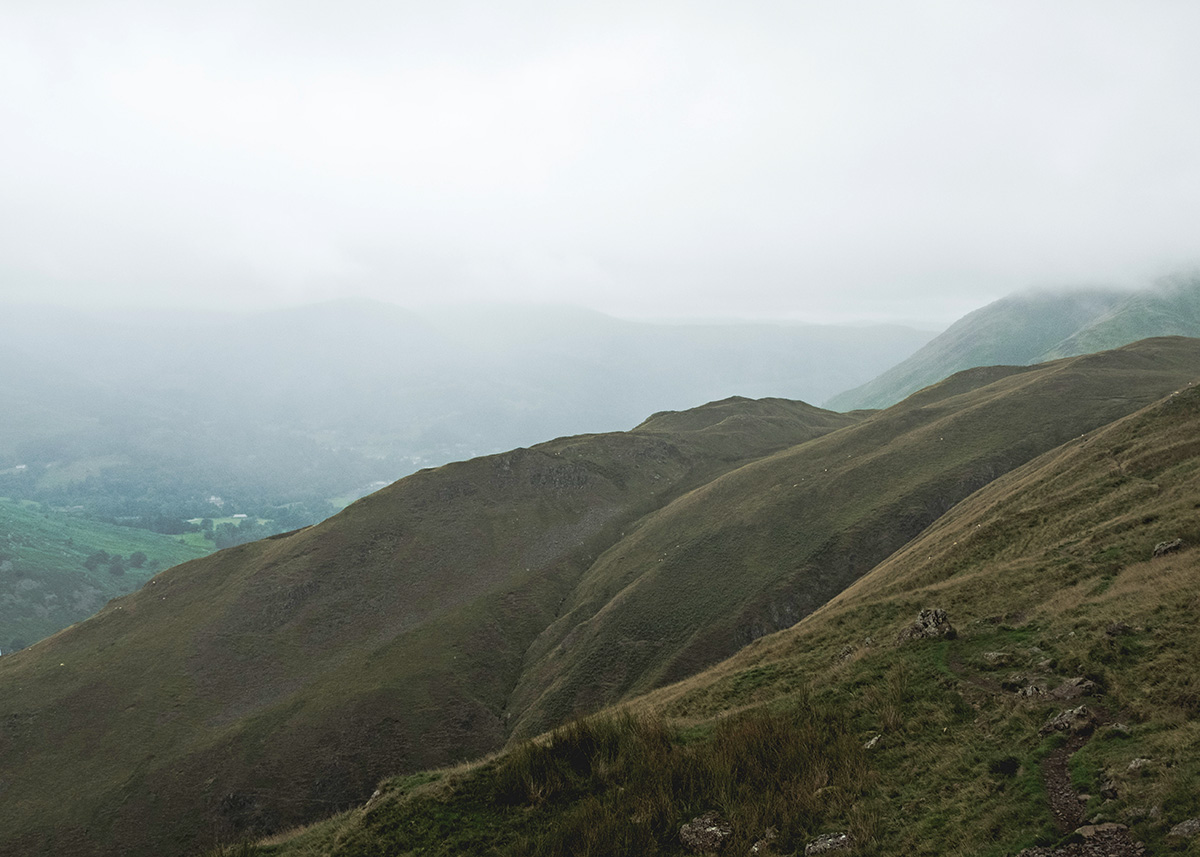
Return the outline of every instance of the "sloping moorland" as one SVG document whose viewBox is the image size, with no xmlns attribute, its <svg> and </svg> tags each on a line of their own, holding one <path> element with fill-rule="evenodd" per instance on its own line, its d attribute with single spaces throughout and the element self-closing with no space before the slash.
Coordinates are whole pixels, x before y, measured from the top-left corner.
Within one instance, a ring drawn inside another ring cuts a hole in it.
<svg viewBox="0 0 1200 857">
<path fill-rule="evenodd" d="M 394 854 L 681 854 L 680 827 L 702 813 L 715 812 L 730 831 L 723 853 L 794 854 L 823 834 L 848 834 L 855 855 L 1079 854 L 1199 853 L 1200 839 L 1171 832 L 1200 813 L 1200 640 L 1194 630 L 1200 603 L 1200 388 L 1188 386 L 1126 417 L 1066 442 L 976 492 L 834 599 L 787 630 L 756 641 L 716 667 L 478 763 L 387 780 L 364 807 L 238 853 L 294 857 Z M 945 609 L 957 633 L 900 641 L 920 609 Z M 1051 720 L 1082 705 L 1076 731 L 1050 728 Z M 1155 555 L 1155 546 L 1178 539 L 1183 547 Z"/>
<path fill-rule="evenodd" d="M 1095 288 L 1068 290 L 1034 290 L 1012 294 L 968 314 L 907 358 L 865 384 L 832 397 L 824 404 L 838 410 L 885 407 L 955 372 L 975 367 L 1005 364 L 1025 365 L 1119 347 L 1145 338 L 1179 335 L 1200 337 L 1200 274 L 1168 276 L 1143 289 L 1131 290 Z"/>
<path fill-rule="evenodd" d="M 877 415 L 839 415 L 779 400 L 722 402 L 680 415 L 660 414 L 630 433 L 571 438 L 413 475 L 317 526 L 175 567 L 91 619 L 0 663 L 0 766 L 4 771 L 0 849 L 17 853 L 186 853 L 209 843 L 307 821 L 370 796 L 378 778 L 476 757 L 511 742 L 513 751 L 481 767 L 393 782 L 383 803 L 305 834 L 349 853 L 486 853 L 571 845 L 571 831 L 609 832 L 593 853 L 678 851 L 678 818 L 710 808 L 731 814 L 746 844 L 775 826 L 781 854 L 830 824 L 851 825 L 862 843 L 887 843 L 892 819 L 909 829 L 936 778 L 911 776 L 916 760 L 937 766 L 962 754 L 937 747 L 937 735 L 998 737 L 1002 758 L 971 755 L 954 777 L 982 766 L 1008 790 L 1028 792 L 1026 804 L 1002 802 L 987 838 L 1015 842 L 1014 818 L 1038 803 L 1037 746 L 1013 752 L 1036 702 L 1014 703 L 988 683 L 967 681 L 985 647 L 1009 646 L 1013 660 L 1028 659 L 1032 623 L 970 625 L 972 584 L 938 598 L 963 630 L 960 642 L 889 646 L 896 630 L 945 586 L 945 566 L 931 549 L 918 588 L 871 595 L 891 564 L 950 526 L 941 516 L 997 477 L 1177 391 L 1200 375 L 1200 342 L 1167 338 L 1039 366 L 967 371 Z M 533 746 L 519 738 L 700 671 L 745 646 L 735 660 L 635 704 L 667 721 L 616 721 Z M 1021 579 L 981 590 L 1013 600 L 1000 614 L 1021 611 Z M 800 742 L 755 773 L 737 767 L 793 740 Z M 953 851 L 925 832 L 906 841 L 932 854 Z M 946 812 L 943 831 L 976 831 L 981 823 Z M 878 753 L 860 748 L 870 730 L 885 733 Z M 714 719 L 770 701 L 779 709 Z M 1021 832 L 1030 841 L 1052 829 L 1039 822 Z M 942 792 L 963 793 L 962 780 L 942 778 Z M 786 795 L 762 795 L 786 780 Z M 1045 583 L 1042 598 L 1063 588 Z"/>
</svg>

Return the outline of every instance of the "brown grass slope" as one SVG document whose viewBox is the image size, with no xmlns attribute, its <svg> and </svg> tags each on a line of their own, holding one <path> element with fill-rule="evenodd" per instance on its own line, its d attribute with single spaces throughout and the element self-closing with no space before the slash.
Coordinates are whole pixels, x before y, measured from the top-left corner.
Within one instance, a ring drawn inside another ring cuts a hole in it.
<svg viewBox="0 0 1200 857">
<path fill-rule="evenodd" d="M 1062 443 L 1137 409 L 1200 376 L 1200 340 L 1164 337 L 1113 351 L 1029 367 L 995 367 L 965 371 L 853 426 L 743 466 L 697 488 L 650 515 L 591 566 L 570 595 L 559 618 L 533 643 L 510 707 L 520 714 L 513 737 L 532 736 L 570 717 L 690 675 L 726 657 L 757 637 L 790 625 L 828 601 L 966 497 L 1001 474 Z"/>
<path fill-rule="evenodd" d="M 588 564 L 636 520 L 682 492 L 746 461 L 857 420 L 791 401 L 730 399 L 684 414 L 659 414 L 633 432 L 570 438 L 418 473 L 360 501 L 322 525 L 226 551 L 164 572 L 139 592 L 111 603 L 96 616 L 0 663 L 0 854 L 178 854 L 209 845 L 217 838 L 294 824 L 367 797 L 382 774 L 442 764 L 495 749 L 508 738 L 507 703 L 529 644 L 552 620 Z"/>
<path fill-rule="evenodd" d="M 716 811 L 734 828 L 728 853 L 742 853 L 769 828 L 778 834 L 766 853 L 793 856 L 818 834 L 846 830 L 856 838 L 856 855 L 1012 855 L 1029 846 L 1081 838 L 1054 822 L 1043 779 L 1047 761 L 1065 745 L 1061 736 L 1038 734 L 1048 717 L 1080 703 L 1014 692 L 1036 681 L 1050 688 L 1066 677 L 1085 676 L 1097 686 L 1085 704 L 1124 726 L 1100 728 L 1066 763 L 1082 819 L 1122 823 L 1154 853 L 1200 853 L 1200 842 L 1169 837 L 1173 825 L 1200 812 L 1200 637 L 1195 634 L 1200 596 L 1200 387 L 1182 387 L 1137 412 L 1063 443 L 969 496 L 863 578 L 791 628 L 757 640 L 712 669 L 624 704 L 632 720 L 608 714 L 471 766 L 388 780 L 368 806 L 244 852 L 265 857 L 356 857 L 409 854 L 683 854 L 679 825 L 702 812 Z M 958 630 L 957 639 L 897 643 L 897 634 L 923 606 L 945 607 Z M 1173 342 L 1124 349 L 1118 363 L 1155 353 L 1167 358 Z M 1152 559 L 1155 543 L 1183 537 L 1183 551 Z M 810 743 L 813 720 L 825 724 L 821 742 Z"/>
<path fill-rule="evenodd" d="M 1068 760 L 1081 818 L 1122 824 L 1153 853 L 1200 853 L 1200 841 L 1169 836 L 1174 825 L 1200 814 L 1200 640 L 1195 630 L 1200 603 L 1200 389 L 1191 384 L 1132 415 L 1052 450 L 975 493 L 850 588 L 792 628 L 756 642 L 713 669 L 636 700 L 634 708 L 691 722 L 766 703 L 783 705 L 798 692 L 835 702 L 857 718 L 863 738 L 883 735 L 872 764 L 871 788 L 857 807 L 872 823 L 862 854 L 1013 854 L 1041 835 L 1056 839 L 1038 766 L 1061 740 L 1038 734 L 1048 717 L 1082 702 L 1122 727 L 1102 729 Z M 944 607 L 959 630 L 957 640 L 896 646 L 897 634 L 923 606 Z M 1048 689 L 1069 676 L 1084 676 L 1097 683 L 1097 696 L 1068 702 L 1014 691 L 1039 682 Z M 1182 538 L 1184 549 L 1162 557 L 1151 556 L 1155 544 Z M 998 670 L 982 655 L 998 651 L 1006 658 Z"/>
</svg>

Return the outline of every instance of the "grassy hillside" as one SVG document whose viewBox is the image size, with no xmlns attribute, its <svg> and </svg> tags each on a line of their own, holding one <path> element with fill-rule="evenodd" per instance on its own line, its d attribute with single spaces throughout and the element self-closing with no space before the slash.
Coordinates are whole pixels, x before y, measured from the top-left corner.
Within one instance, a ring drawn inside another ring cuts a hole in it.
<svg viewBox="0 0 1200 857">
<path fill-rule="evenodd" d="M 95 522 L 33 504 L 0 498 L 0 651 L 9 654 L 93 614 L 110 599 L 132 592 L 161 569 L 207 554 L 207 549 L 184 544 L 174 537 Z"/>
<path fill-rule="evenodd" d="M 1200 337 L 1200 278 L 1178 276 L 1162 281 L 1155 289 L 1130 295 L 1118 305 L 1089 323 L 1044 354 L 1041 360 L 1095 351 L 1138 340 L 1149 336 L 1178 335 Z"/>
<path fill-rule="evenodd" d="M 0 662 L 0 764 L 11 799 L 0 803 L 0 850 L 35 854 L 182 853 L 211 842 L 310 820 L 369 796 L 380 777 L 468 760 L 577 714 L 693 674 L 735 650 L 812 613 L 986 483 L 1044 452 L 1123 417 L 1200 376 L 1200 342 L 1174 337 L 1035 367 L 1004 367 L 964 372 L 883 413 L 841 415 L 782 400 L 719 402 L 691 413 L 655 415 L 633 432 L 569 438 L 419 473 L 357 503 L 325 523 L 177 567 L 78 626 Z M 783 804 L 806 809 L 776 826 L 789 844 L 818 827 L 846 823 L 873 837 L 876 794 L 861 776 L 860 715 L 846 716 L 843 695 L 816 687 L 805 705 L 710 732 L 704 718 L 754 702 L 759 688 L 802 688 L 806 674 L 776 668 L 744 677 L 734 689 L 701 691 L 669 712 L 699 720 L 655 728 L 599 725 L 593 736 L 564 736 L 560 756 L 532 756 L 472 798 L 482 813 L 498 793 L 514 807 L 536 808 L 543 795 L 573 806 L 573 795 L 593 792 L 625 818 L 656 819 L 650 840 L 638 833 L 630 843 L 659 842 L 678 814 L 720 800 L 725 811 L 750 819 L 756 800 L 733 786 L 745 773 L 707 774 L 726 748 L 798 745 L 785 767 L 795 779 Z M 621 748 L 625 742 L 662 748 L 663 768 L 634 793 L 612 778 L 637 767 Z M 923 723 L 948 729 L 971 709 L 924 683 Z M 863 675 L 855 687 L 893 686 L 872 710 L 902 710 L 911 702 L 905 677 Z M 906 601 L 858 624 L 854 635 L 910 620 L 916 608 Z M 558 821 L 520 809 L 534 840 Z M 807 748 L 830 742 L 841 748 L 814 766 Z M 454 813 L 430 817 L 429 831 L 455 829 Z M 663 802 L 677 787 L 692 795 L 681 805 Z M 572 829 L 596 828 L 583 814 Z M 381 820 L 397 836 L 400 822 Z"/>
<path fill-rule="evenodd" d="M 511 707 L 520 713 L 513 734 L 526 737 L 603 704 L 697 672 L 760 636 L 787 626 L 826 602 L 971 493 L 1020 463 L 1146 404 L 1200 374 L 1200 342 L 1184 339 L 1151 340 L 1123 350 L 1030 367 L 971 370 L 863 422 L 740 468 L 689 493 L 653 514 L 593 563 L 565 603 L 559 618 L 532 646 Z"/>
<path fill-rule="evenodd" d="M 827 406 L 836 410 L 888 407 L 924 387 L 942 380 L 959 371 L 976 367 L 999 365 L 1025 365 L 1035 362 L 1083 326 L 1105 315 L 1128 297 L 1128 293 L 1115 290 L 1080 290 L 1071 292 L 1031 291 L 1008 296 L 966 315 L 909 357 L 865 384 L 838 394 L 827 400 Z M 1096 351 L 1119 346 L 1135 340 L 1128 340 L 1090 349 Z M 1169 334 L 1176 331 L 1149 332 L 1146 336 Z M 1088 351 L 1075 351 L 1055 356 L 1074 356 Z"/>
<path fill-rule="evenodd" d="M 1136 291 L 1122 290 L 1030 291 L 1009 296 L 968 314 L 908 358 L 866 384 L 834 396 L 825 405 L 838 410 L 887 407 L 926 386 L 967 368 L 1002 364 L 1025 365 L 1115 348 L 1146 338 L 1177 335 L 1200 336 L 1200 278 L 1192 275 L 1167 278 L 1148 288 Z"/>
<path fill-rule="evenodd" d="M 8 725 L 0 749 L 8 798 L 0 804 L 0 852 L 33 854 L 182 853 L 241 830 L 272 829 L 310 818 L 366 796 L 383 774 L 474 757 L 507 741 L 510 697 L 529 644 L 551 621 L 586 566 L 639 518 L 688 489 L 742 463 L 855 421 L 796 402 L 737 400 L 717 403 L 689 416 L 659 414 L 644 431 L 575 437 L 418 473 L 352 505 L 329 521 L 293 534 L 227 550 L 161 574 L 139 592 L 111 604 L 93 619 L 0 662 L 0 708 Z M 672 423 L 687 427 L 672 432 L 654 429 Z"/>
<path fill-rule="evenodd" d="M 236 853 L 277 857 L 425 854 L 684 854 L 679 828 L 700 813 L 716 812 L 731 830 L 727 853 L 799 854 L 820 834 L 846 832 L 855 839 L 854 855 L 1010 855 L 1034 846 L 1062 854 L 1099 853 L 1200 853 L 1200 841 L 1169 836 L 1176 823 L 1200 815 L 1200 640 L 1194 633 L 1199 590 L 1200 388 L 1186 387 L 1131 415 L 1065 443 L 976 492 L 827 605 L 785 631 L 760 639 L 711 670 L 632 701 L 622 708 L 471 765 L 389 779 L 363 808 Z M 899 642 L 900 631 L 926 606 L 943 607 L 958 630 L 954 637 Z M 1073 735 L 1044 728 L 1050 718 L 1082 703 L 1094 713 L 1094 727 Z M 1180 537 L 1185 548 L 1153 558 L 1155 544 Z M 1073 678 L 1090 682 L 1078 698 L 1064 697 Z M 1123 825 L 1129 829 L 1083 829 L 1086 823 Z"/>
</svg>

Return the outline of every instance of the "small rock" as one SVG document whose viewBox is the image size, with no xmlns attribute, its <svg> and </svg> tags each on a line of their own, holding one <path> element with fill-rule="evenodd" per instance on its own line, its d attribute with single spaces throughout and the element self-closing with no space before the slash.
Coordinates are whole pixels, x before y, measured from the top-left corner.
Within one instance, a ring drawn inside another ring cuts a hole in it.
<svg viewBox="0 0 1200 857">
<path fill-rule="evenodd" d="M 1047 686 L 1043 683 L 1033 683 L 1017 690 L 1018 696 L 1029 698 L 1044 696 L 1047 692 Z"/>
<path fill-rule="evenodd" d="M 857 650 L 857 647 L 851 644 L 848 644 L 841 649 L 837 657 L 837 661 L 845 661 L 851 658 Z"/>
<path fill-rule="evenodd" d="M 1124 825 L 1112 822 L 1097 824 L 1091 824 L 1080 827 L 1075 832 L 1086 839 L 1092 838 L 1107 833 L 1115 833 L 1129 829 Z"/>
<path fill-rule="evenodd" d="M 1101 796 L 1108 800 L 1114 800 L 1119 796 L 1114 782 L 1110 778 L 1102 784 L 1100 791 Z"/>
<path fill-rule="evenodd" d="M 1031 678 L 1023 673 L 1013 673 L 1008 676 L 1000 680 L 1001 687 L 1007 690 L 1016 691 L 1025 686 L 1031 681 Z"/>
<path fill-rule="evenodd" d="M 1126 770 L 1130 772 L 1135 772 L 1148 765 L 1153 761 L 1149 758 L 1145 757 L 1137 757 L 1130 762 Z"/>
<path fill-rule="evenodd" d="M 1190 839 L 1196 837 L 1200 832 L 1200 818 L 1191 818 L 1179 823 L 1172 827 L 1168 834 L 1169 837 Z"/>
<path fill-rule="evenodd" d="M 1115 637 L 1131 633 L 1133 629 L 1127 624 L 1123 622 L 1113 622 L 1105 628 L 1105 634 L 1110 637 Z"/>
<path fill-rule="evenodd" d="M 914 640 L 944 637 L 952 640 L 958 633 L 950 623 L 945 610 L 938 608 L 925 608 L 920 611 L 915 622 L 901 631 L 898 636 L 898 643 Z"/>
<path fill-rule="evenodd" d="M 1184 542 L 1180 537 L 1168 542 L 1161 542 L 1155 545 L 1153 552 L 1153 557 L 1157 558 L 1177 551 L 1183 548 Z"/>
<path fill-rule="evenodd" d="M 1128 727 L 1122 723 L 1114 723 L 1103 729 L 1103 737 L 1108 738 L 1120 739 L 1129 738 L 1131 734 Z"/>
<path fill-rule="evenodd" d="M 766 830 L 763 837 L 756 841 L 751 847 L 749 853 L 752 855 L 765 855 L 770 852 L 771 844 L 777 837 L 777 832 L 775 828 L 771 827 Z"/>
<path fill-rule="evenodd" d="M 1097 686 L 1093 681 L 1080 677 L 1074 677 L 1067 680 L 1047 694 L 1053 698 L 1064 701 L 1074 699 L 1084 696 L 1090 696 L 1095 694 Z"/>
<path fill-rule="evenodd" d="M 805 846 L 805 857 L 843 850 L 848 850 L 854 847 L 854 840 L 848 833 L 831 833 L 820 836 Z"/>
<path fill-rule="evenodd" d="M 982 657 L 986 665 L 993 668 L 998 668 L 1009 664 L 1012 658 L 1012 654 L 1005 652 L 994 651 L 992 652 L 985 652 Z"/>
<path fill-rule="evenodd" d="M 1039 661 L 1036 666 L 1040 670 L 1048 670 L 1052 669 L 1054 665 L 1054 661 L 1048 658 Z"/>
<path fill-rule="evenodd" d="M 1057 731 L 1072 733 L 1085 733 L 1094 728 L 1096 719 L 1094 714 L 1085 704 L 1073 709 L 1069 709 L 1051 717 L 1041 729 L 1039 734 L 1044 735 Z"/>
<path fill-rule="evenodd" d="M 716 812 L 708 812 L 681 826 L 679 835 L 681 843 L 693 853 L 706 853 L 719 851 L 726 841 L 732 834 L 732 828 L 720 818 Z"/>
</svg>

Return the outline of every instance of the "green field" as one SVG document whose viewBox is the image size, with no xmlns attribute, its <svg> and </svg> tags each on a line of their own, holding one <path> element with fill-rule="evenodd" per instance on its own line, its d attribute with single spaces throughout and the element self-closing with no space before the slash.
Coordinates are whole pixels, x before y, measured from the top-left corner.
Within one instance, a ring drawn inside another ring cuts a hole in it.
<svg viewBox="0 0 1200 857">
<path fill-rule="evenodd" d="M 31 644 L 95 613 L 111 598 L 134 591 L 158 571 L 211 552 L 211 545 L 183 543 L 183 538 L 101 523 L 33 503 L 0 498 L 0 651 L 5 652 Z M 91 570 L 84 565 L 89 557 L 102 551 L 111 558 Z M 137 553 L 146 555 L 138 568 L 128 560 Z M 115 570 L 111 560 L 114 555 L 122 559 Z"/>
</svg>

